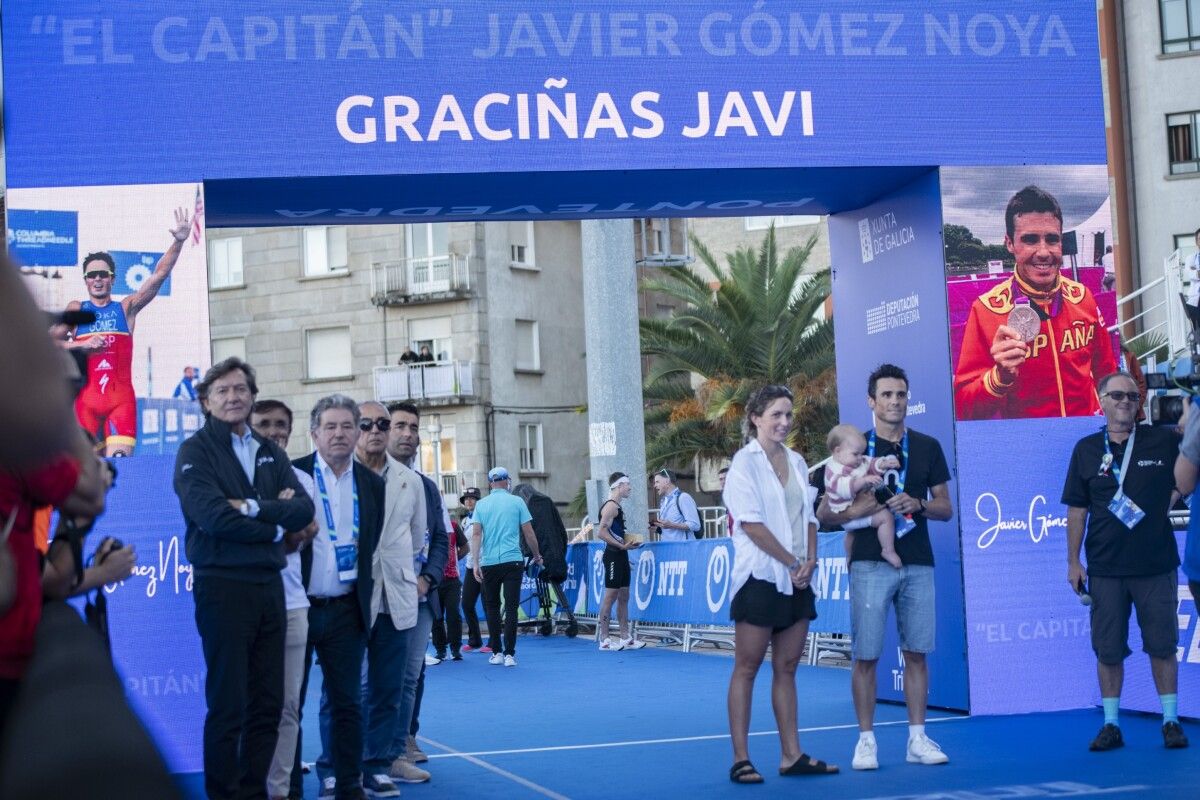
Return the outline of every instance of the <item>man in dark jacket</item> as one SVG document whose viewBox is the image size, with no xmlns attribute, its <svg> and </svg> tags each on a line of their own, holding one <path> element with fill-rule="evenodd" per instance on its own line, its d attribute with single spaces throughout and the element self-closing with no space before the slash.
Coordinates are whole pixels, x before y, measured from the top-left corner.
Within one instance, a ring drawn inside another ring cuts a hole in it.
<svg viewBox="0 0 1200 800">
<path fill-rule="evenodd" d="M 344 395 L 332 395 L 319 400 L 310 414 L 310 431 L 317 451 L 293 462 L 297 470 L 313 475 L 318 495 L 316 516 L 319 529 L 311 547 L 301 552 L 301 573 L 310 600 L 308 653 L 301 707 L 307 690 L 307 673 L 314 651 L 320 661 L 324 685 L 331 707 L 329 738 L 322 747 L 331 757 L 334 775 L 320 774 L 323 795 L 331 777 L 336 798 L 362 798 L 361 774 L 363 742 L 361 675 L 373 593 L 372 563 L 384 516 L 385 480 L 352 458 L 360 433 L 360 414 L 357 402 Z M 370 796 L 394 796 L 396 790 L 386 775 L 369 775 Z"/>
<path fill-rule="evenodd" d="M 186 554 L 193 567 L 195 616 L 207 666 L 204 753 L 206 792 L 211 799 L 261 794 L 275 747 L 282 705 L 286 617 L 281 571 L 286 562 L 285 545 L 298 546 L 300 534 L 284 534 L 304 529 L 313 519 L 314 505 L 296 479 L 284 452 L 276 445 L 252 432 L 247 422 L 257 389 L 254 370 L 242 360 L 233 357 L 211 367 L 197 390 L 207 417 L 205 426 L 179 446 L 173 483 L 186 524 Z"/>
</svg>

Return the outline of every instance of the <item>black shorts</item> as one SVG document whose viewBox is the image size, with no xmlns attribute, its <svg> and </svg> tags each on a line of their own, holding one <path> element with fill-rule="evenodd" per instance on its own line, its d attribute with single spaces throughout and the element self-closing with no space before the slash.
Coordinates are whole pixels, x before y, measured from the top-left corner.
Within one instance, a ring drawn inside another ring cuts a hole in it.
<svg viewBox="0 0 1200 800">
<path fill-rule="evenodd" d="M 811 586 L 800 589 L 794 586 L 792 595 L 781 594 L 776 588 L 774 583 L 751 577 L 743 587 L 739 589 L 731 601 L 730 616 L 734 622 L 744 622 L 778 631 L 788 628 L 800 621 L 817 619 L 815 596 Z"/>
<path fill-rule="evenodd" d="M 605 577 L 604 584 L 605 588 L 616 589 L 629 587 L 631 582 L 631 572 L 628 551 L 605 548 L 602 559 Z"/>
<path fill-rule="evenodd" d="M 1091 631 L 1092 645 L 1100 663 L 1111 665 L 1119 664 L 1132 652 L 1128 646 L 1130 609 L 1135 609 L 1143 643 L 1143 651 L 1153 658 L 1175 658 L 1178 644 L 1178 581 L 1175 569 L 1169 572 L 1152 576 L 1122 577 L 1090 576 L 1089 591 L 1093 601 L 1091 609 Z"/>
</svg>

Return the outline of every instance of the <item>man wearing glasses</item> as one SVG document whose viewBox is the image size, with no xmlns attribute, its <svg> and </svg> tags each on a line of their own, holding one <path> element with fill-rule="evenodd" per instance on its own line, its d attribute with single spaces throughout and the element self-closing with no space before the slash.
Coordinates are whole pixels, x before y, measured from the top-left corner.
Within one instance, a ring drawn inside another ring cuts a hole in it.
<svg viewBox="0 0 1200 800">
<path fill-rule="evenodd" d="M 175 211 L 175 225 L 169 230 L 174 239 L 153 270 L 133 294 L 113 303 L 112 292 L 115 276 L 115 261 L 108 252 L 89 253 L 81 264 L 89 299 L 69 302 L 67 310 L 92 312 L 97 316 L 95 322 L 76 326 L 66 347 L 86 351 L 88 358 L 87 383 L 75 401 L 76 418 L 82 428 L 105 444 L 107 457 L 132 455 L 137 435 L 137 409 L 132 380 L 133 334 L 137 314 L 154 299 L 169 276 L 191 231 L 191 223 L 187 210 L 182 208 Z"/>
<path fill-rule="evenodd" d="M 966 325 L 954 379 L 958 419 L 1019 418 L 1086 416 L 1101 412 L 1094 386 L 1100 378 L 1117 370 L 1115 353 L 1105 322 L 1089 289 L 1061 274 L 1063 257 L 1062 212 L 1056 198 L 1036 186 L 1027 186 L 1010 198 L 1005 215 L 1006 227 L 1005 246 L 1015 259 L 1015 274 L 973 301 Z M 1024 334 L 1009 316 L 1024 305 L 1038 318 Z"/>
<path fill-rule="evenodd" d="M 1149 656 L 1152 674 L 1163 710 L 1162 742 L 1170 750 L 1189 746 L 1177 714 L 1178 576 L 1179 556 L 1168 512 L 1179 496 L 1173 472 L 1181 441 L 1174 429 L 1136 424 L 1141 399 L 1134 379 L 1127 372 L 1115 372 L 1102 379 L 1097 387 L 1106 422 L 1101 430 L 1080 440 L 1074 448 L 1061 500 L 1068 508 L 1067 556 L 1069 585 L 1081 596 L 1091 595 L 1091 642 L 1096 655 L 1105 723 L 1089 747 L 1093 751 L 1108 751 L 1124 745 L 1117 715 L 1124 674 L 1123 662 L 1131 653 L 1128 642 L 1130 612 L 1136 610 L 1144 652 Z M 1085 548 L 1086 566 L 1080 562 L 1081 544 Z"/>
<path fill-rule="evenodd" d="M 695 500 L 676 486 L 676 476 L 671 470 L 664 468 L 654 474 L 653 483 L 656 492 L 660 498 L 658 515 L 653 524 L 658 528 L 660 541 L 685 541 L 700 537 L 702 525 Z"/>
</svg>

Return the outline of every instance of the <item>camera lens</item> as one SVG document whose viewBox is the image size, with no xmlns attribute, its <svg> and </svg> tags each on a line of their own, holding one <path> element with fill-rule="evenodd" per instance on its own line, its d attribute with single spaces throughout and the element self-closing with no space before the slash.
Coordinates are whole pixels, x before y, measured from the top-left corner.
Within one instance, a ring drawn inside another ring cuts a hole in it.
<svg viewBox="0 0 1200 800">
<path fill-rule="evenodd" d="M 1186 398 L 1178 395 L 1164 395 L 1152 398 L 1151 407 L 1151 422 L 1155 425 L 1174 425 L 1178 423 L 1183 414 Z"/>
</svg>

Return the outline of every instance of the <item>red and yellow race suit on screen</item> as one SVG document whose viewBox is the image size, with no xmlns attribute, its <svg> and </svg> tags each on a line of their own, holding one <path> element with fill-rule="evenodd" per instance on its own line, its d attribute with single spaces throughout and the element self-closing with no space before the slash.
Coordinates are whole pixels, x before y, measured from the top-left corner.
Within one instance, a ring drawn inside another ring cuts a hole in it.
<svg viewBox="0 0 1200 800">
<path fill-rule="evenodd" d="M 1091 291 L 1081 284 L 1061 276 L 1058 290 L 1040 296 L 1013 276 L 977 298 L 971 306 L 954 381 L 957 419 L 1030 418 L 1096 415 L 1100 410 L 1096 386 L 1098 380 L 1118 369 L 1111 337 Z M 1016 380 L 1008 386 L 1002 382 L 990 352 L 997 329 L 1006 323 L 1014 304 L 1014 281 L 1019 295 L 1041 308 L 1044 318 L 1036 338 L 1027 345 L 1027 360 L 1020 366 Z"/>
<path fill-rule="evenodd" d="M 136 399 L 132 382 L 133 339 L 122 304 L 114 301 L 99 307 L 89 300 L 81 303 L 81 310 L 96 314 L 96 322 L 77 326 L 75 334 L 76 341 L 87 341 L 94 337 L 101 337 L 105 343 L 101 349 L 89 352 L 85 387 L 76 399 L 75 410 L 77 420 L 84 429 L 109 445 L 120 444 L 132 445 L 136 443 L 137 429 Z"/>
</svg>

